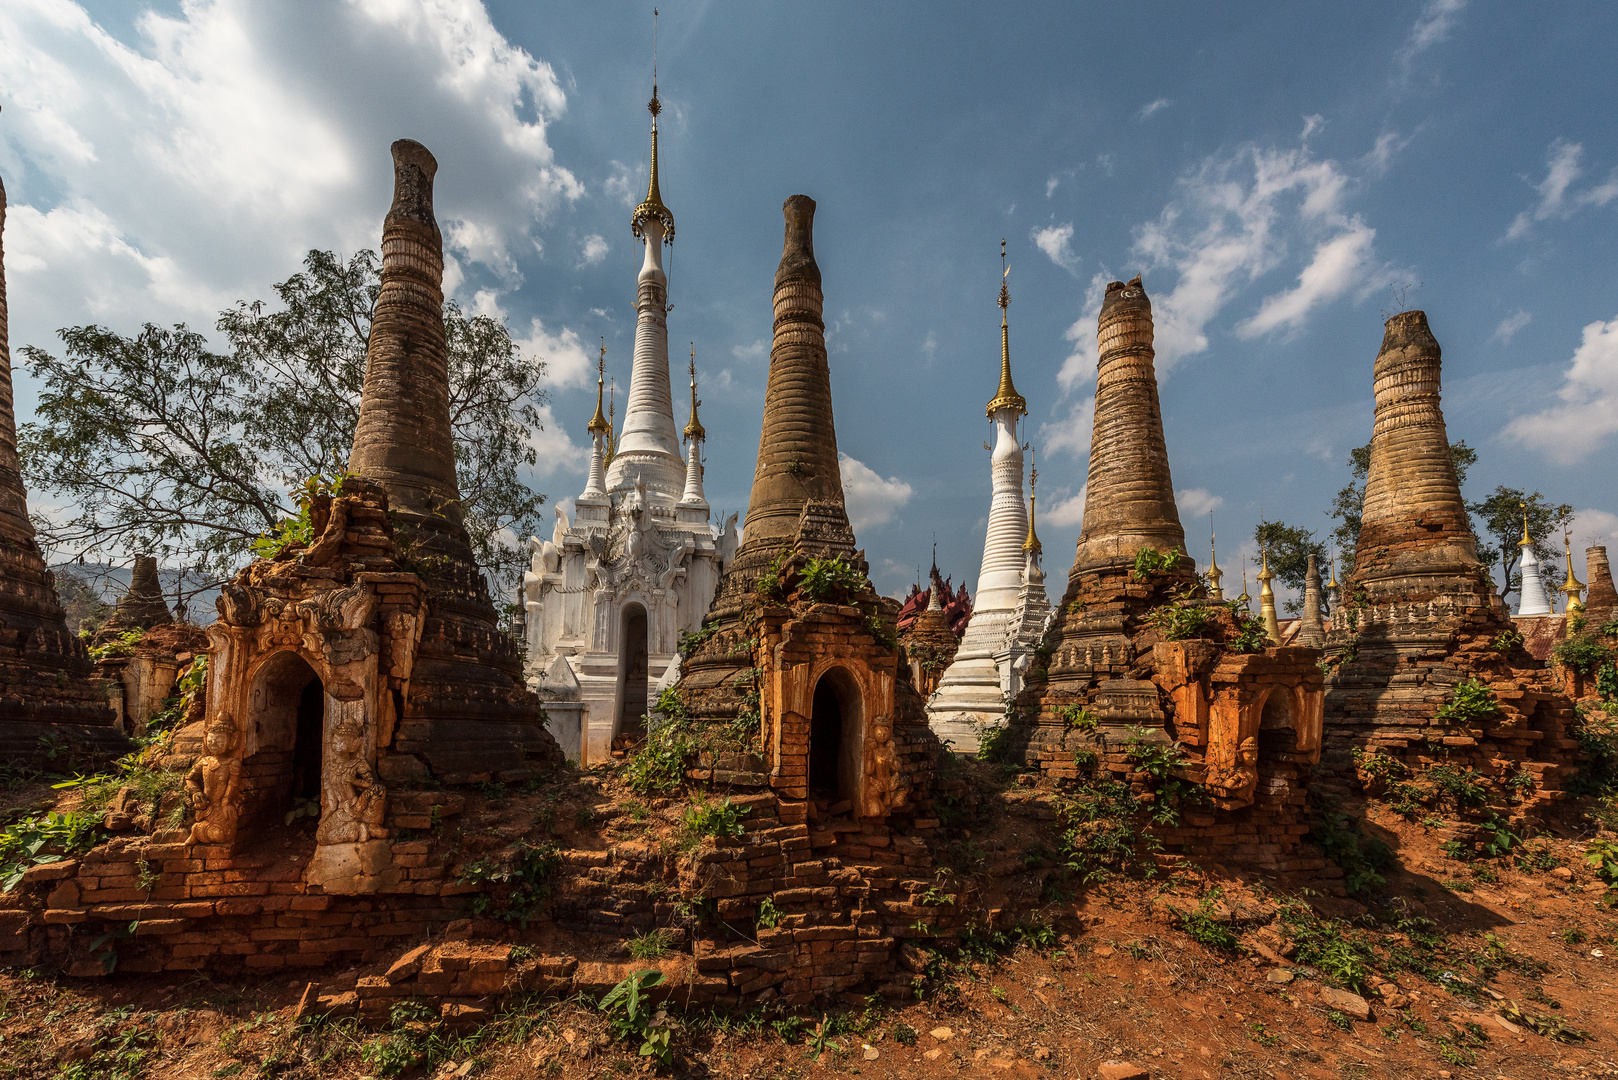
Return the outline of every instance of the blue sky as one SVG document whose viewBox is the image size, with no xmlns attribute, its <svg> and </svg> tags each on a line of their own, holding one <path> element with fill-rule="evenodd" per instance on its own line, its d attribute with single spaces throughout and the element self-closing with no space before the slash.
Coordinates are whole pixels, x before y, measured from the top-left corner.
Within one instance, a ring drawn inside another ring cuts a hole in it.
<svg viewBox="0 0 1618 1080">
<path fill-rule="evenodd" d="M 1478 498 L 1498 484 L 1539 489 L 1581 511 L 1574 540 L 1618 541 L 1618 480 L 1608 465 L 1618 432 L 1618 75 L 1618 8 L 1603 4 L 1419 3 L 1080 6 L 1075 4 L 663 3 L 660 50 L 663 193 L 677 219 L 669 325 L 676 366 L 695 340 L 708 438 L 707 492 L 716 509 L 743 510 L 757 448 L 783 199 L 800 191 L 816 198 L 839 441 L 859 536 L 884 591 L 903 588 L 937 536 L 942 569 L 975 580 L 990 492 L 983 406 L 997 385 L 999 240 L 1009 241 L 1013 366 L 1040 461 L 1041 533 L 1053 572 L 1068 566 L 1079 527 L 1099 288 L 1140 271 L 1155 302 L 1165 428 L 1192 552 L 1202 558 L 1211 507 L 1225 562 L 1261 516 L 1322 530 L 1350 448 L 1369 439 L 1372 364 L 1397 285 L 1428 317 L 1443 347 L 1449 432 L 1480 451 L 1467 493 Z M 581 489 L 596 340 L 605 335 L 610 373 L 628 379 L 636 256 L 627 218 L 646 181 L 651 5 L 415 2 L 131 4 L 12 0 L 0 14 L 0 166 L 13 206 L 6 236 L 14 344 L 49 344 L 54 328 L 93 320 L 129 332 L 146 320 L 209 326 L 218 307 L 269 294 L 309 247 L 375 247 L 389 196 L 388 142 L 417 137 L 439 156 L 438 206 L 462 303 L 505 316 L 524 345 L 550 359 L 552 399 L 536 485 L 559 501 Z M 19 377 L 19 409 L 26 418 L 32 388 Z"/>
</svg>

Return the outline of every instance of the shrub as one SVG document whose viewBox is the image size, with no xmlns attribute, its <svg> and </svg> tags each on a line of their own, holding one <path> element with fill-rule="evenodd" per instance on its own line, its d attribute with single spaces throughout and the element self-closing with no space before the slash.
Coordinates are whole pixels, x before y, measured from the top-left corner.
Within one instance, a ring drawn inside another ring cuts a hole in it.
<svg viewBox="0 0 1618 1080">
<path fill-rule="evenodd" d="M 750 812 L 750 807 L 734 805 L 728 796 L 722 802 L 712 803 L 705 799 L 698 800 L 686 808 L 683 819 L 683 827 L 688 838 L 694 843 L 704 838 L 729 838 L 742 836 L 745 830 L 740 820 Z"/>
<path fill-rule="evenodd" d="M 1157 631 L 1167 640 L 1180 640 L 1199 637 L 1209 631 L 1216 622 L 1215 609 L 1208 606 L 1182 606 L 1176 603 L 1170 603 L 1151 609 L 1144 617 L 1144 622 Z"/>
<path fill-rule="evenodd" d="M 634 960 L 656 960 L 667 954 L 672 944 L 672 934 L 667 928 L 657 928 L 629 939 L 626 944 L 628 955 Z"/>
<path fill-rule="evenodd" d="M 1097 730 L 1099 719 L 1098 714 L 1086 709 L 1082 705 L 1075 703 L 1058 710 L 1058 715 L 1069 728 L 1083 731 L 1092 734 Z"/>
<path fill-rule="evenodd" d="M 1203 898 L 1196 910 L 1179 915 L 1180 929 L 1201 945 L 1223 952 L 1236 952 L 1239 944 L 1237 937 L 1229 928 L 1213 917 L 1213 902 L 1211 898 Z"/>
<path fill-rule="evenodd" d="M 88 650 L 89 658 L 93 661 L 112 658 L 133 656 L 135 647 L 140 644 L 145 635 L 145 629 L 136 628 L 117 635 L 100 645 L 91 646 Z"/>
<path fill-rule="evenodd" d="M 644 970 L 633 974 L 616 985 L 601 1000 L 598 1007 L 607 1017 L 614 1040 L 640 1040 L 639 1055 L 654 1060 L 658 1065 L 666 1067 L 673 1061 L 672 1032 L 660 1015 L 654 1017 L 647 991 L 661 984 L 663 980 L 662 971 Z"/>
<path fill-rule="evenodd" d="M 1618 668 L 1611 661 L 1600 666 L 1597 671 L 1596 682 L 1596 689 L 1601 698 L 1606 701 L 1618 700 Z"/>
<path fill-rule="evenodd" d="M 979 747 L 977 755 L 979 760 L 994 764 L 1011 764 L 1011 728 L 1008 722 L 1003 724 L 982 724 L 979 729 Z"/>
<path fill-rule="evenodd" d="M 1502 631 L 1492 639 L 1491 645 L 1494 650 L 1503 654 L 1508 653 L 1523 646 L 1526 640 L 1523 634 L 1513 629 L 1508 629 Z"/>
<path fill-rule="evenodd" d="M 538 846 L 522 844 L 507 852 L 487 855 L 463 866 L 458 878 L 462 883 L 486 886 L 485 890 L 472 895 L 469 906 L 473 914 L 488 914 L 503 921 L 518 923 L 525 928 L 552 893 L 552 876 L 561 863 L 561 856 L 553 844 L 547 842 Z"/>
<path fill-rule="evenodd" d="M 810 558 L 799 575 L 798 590 L 803 599 L 811 603 L 816 603 L 839 591 L 846 594 L 860 591 L 865 586 L 865 579 L 842 555 L 831 558 Z"/>
<path fill-rule="evenodd" d="M 1147 547 L 1141 549 L 1137 554 L 1134 561 L 1131 575 L 1134 579 L 1143 580 L 1151 573 L 1171 570 L 1178 566 L 1181 556 L 1177 549 L 1163 552 Z"/>
<path fill-rule="evenodd" d="M 20 882 L 25 872 L 34 865 L 58 861 L 63 856 L 77 852 L 89 851 L 100 837 L 100 815 L 80 812 L 59 813 L 51 812 L 40 817 L 13 823 L 0 833 L 0 892 L 8 892 Z"/>
<path fill-rule="evenodd" d="M 1436 709 L 1434 719 L 1463 723 L 1499 713 L 1499 709 L 1494 695 L 1482 681 L 1473 677 L 1457 685 L 1449 702 Z"/>
<path fill-rule="evenodd" d="M 1374 954 L 1346 922 L 1319 918 L 1309 909 L 1300 905 L 1289 905 L 1281 910 L 1279 918 L 1298 947 L 1297 957 L 1298 963 L 1319 969 L 1326 981 L 1362 994 L 1367 993 Z"/>
<path fill-rule="evenodd" d="M 1233 651 L 1240 653 L 1253 653 L 1266 650 L 1271 644 L 1267 630 L 1262 621 L 1250 614 L 1237 601 L 1229 601 L 1226 605 L 1237 627 L 1237 632 L 1227 643 Z"/>
<path fill-rule="evenodd" d="M 1585 861 L 1602 881 L 1611 889 L 1618 889 L 1618 842 L 1599 837 L 1588 844 L 1584 854 Z"/>
<path fill-rule="evenodd" d="M 1612 661 L 1612 651 L 1593 635 L 1588 633 L 1569 637 L 1552 648 L 1552 657 L 1556 663 L 1587 675 L 1597 670 L 1601 665 Z"/>
</svg>

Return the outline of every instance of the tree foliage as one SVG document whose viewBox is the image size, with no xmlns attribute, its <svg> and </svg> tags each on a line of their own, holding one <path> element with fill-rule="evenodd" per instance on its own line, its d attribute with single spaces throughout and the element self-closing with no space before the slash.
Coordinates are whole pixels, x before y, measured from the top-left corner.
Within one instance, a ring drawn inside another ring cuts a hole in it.
<svg viewBox="0 0 1618 1080">
<path fill-rule="evenodd" d="M 1506 582 L 1498 594 L 1503 598 L 1521 589 L 1520 555 L 1524 523 L 1523 504 L 1527 503 L 1527 529 L 1547 590 L 1554 590 L 1563 581 L 1562 546 L 1554 542 L 1573 519 L 1573 507 L 1567 504 L 1552 504 L 1539 493 L 1499 486 L 1489 497 L 1468 507 L 1482 525 L 1482 533 L 1487 539 L 1479 542 L 1479 557 L 1488 565 L 1500 567 L 1500 581 Z"/>
<path fill-rule="evenodd" d="M 280 307 L 267 314 L 263 302 L 241 303 L 221 313 L 217 326 L 231 348 L 215 353 L 204 337 L 181 324 L 169 330 L 148 324 L 132 338 L 95 325 L 62 329 L 63 357 L 29 345 L 21 351 L 43 387 L 35 419 L 18 432 L 25 477 L 30 486 L 62 500 L 67 511 L 36 520 L 43 544 L 66 557 L 147 553 L 198 572 L 202 589 L 226 578 L 248 559 L 253 541 L 296 513 L 293 496 L 305 478 L 336 471 L 347 459 L 357 419 L 373 313 L 380 285 L 378 255 L 363 250 L 345 262 L 332 252 L 310 251 L 300 272 L 275 287 Z M 452 300 L 444 308 L 449 364 L 450 408 L 464 518 L 479 560 L 494 581 L 509 579 L 522 565 L 522 549 L 503 540 L 535 529 L 544 496 L 529 487 L 521 472 L 538 461 L 530 435 L 539 428 L 544 360 L 523 356 L 503 323 L 484 315 L 468 315 Z"/>
</svg>

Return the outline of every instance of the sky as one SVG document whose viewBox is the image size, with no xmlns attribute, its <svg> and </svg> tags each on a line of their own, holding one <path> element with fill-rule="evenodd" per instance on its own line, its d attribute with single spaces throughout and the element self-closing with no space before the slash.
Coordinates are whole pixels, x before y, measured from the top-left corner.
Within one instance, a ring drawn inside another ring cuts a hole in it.
<svg viewBox="0 0 1618 1080">
<path fill-rule="evenodd" d="M 663 2 L 658 20 L 661 190 L 675 217 L 669 323 L 676 384 L 694 342 L 708 439 L 706 489 L 717 514 L 744 511 L 757 451 L 785 197 L 815 197 L 837 432 L 850 514 L 880 590 L 901 593 L 927 565 L 935 537 L 942 571 L 975 586 L 991 492 L 984 405 L 998 386 L 1000 240 L 1008 242 L 1012 365 L 1039 465 L 1040 533 L 1051 572 L 1069 565 L 1080 526 L 1094 387 L 1095 320 L 1105 283 L 1141 273 L 1156 314 L 1158 375 L 1172 472 L 1191 553 L 1205 560 L 1211 517 L 1224 567 L 1237 567 L 1261 518 L 1329 533 L 1326 510 L 1372 426 L 1371 370 L 1387 314 L 1421 307 L 1443 348 L 1448 433 L 1479 451 L 1465 494 L 1479 500 L 1499 485 L 1537 490 L 1578 510 L 1573 543 L 1618 542 L 1618 122 L 1618 6 L 1596 3 L 1389 2 L 1221 5 L 929 4 Z M 622 393 L 630 373 L 638 254 L 628 216 L 645 191 L 654 30 L 651 3 L 436 0 L 97 2 L 10 0 L 0 8 L 0 168 L 11 202 L 5 237 L 12 345 L 56 346 L 57 328 L 94 322 L 130 334 L 146 321 L 211 330 L 217 312 L 239 300 L 268 299 L 310 248 L 376 248 L 391 193 L 390 142 L 410 136 L 435 152 L 449 291 L 468 308 L 504 317 L 524 348 L 550 365 L 536 486 L 564 510 L 583 485 L 598 338 Z M 37 386 L 18 368 L 18 419 L 28 420 Z"/>
</svg>

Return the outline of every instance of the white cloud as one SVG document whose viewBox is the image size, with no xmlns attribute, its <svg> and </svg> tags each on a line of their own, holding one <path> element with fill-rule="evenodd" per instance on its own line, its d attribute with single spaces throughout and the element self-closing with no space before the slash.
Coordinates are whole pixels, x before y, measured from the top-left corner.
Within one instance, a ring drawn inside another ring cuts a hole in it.
<svg viewBox="0 0 1618 1080">
<path fill-rule="evenodd" d="M 884 478 L 855 458 L 840 452 L 839 461 L 846 506 L 851 525 L 856 533 L 868 527 L 877 527 L 889 523 L 908 502 L 914 492 L 911 485 L 895 477 Z"/>
<path fill-rule="evenodd" d="M 1585 509 L 1576 511 L 1572 531 L 1572 541 L 1575 558 L 1576 574 L 1588 584 L 1587 576 L 1579 563 L 1580 553 L 1589 546 L 1607 546 L 1618 543 L 1618 514 L 1598 509 Z"/>
<path fill-rule="evenodd" d="M 582 387 L 591 382 L 596 368 L 594 350 L 587 350 L 576 331 L 565 326 L 556 334 L 549 333 L 539 318 L 533 317 L 527 336 L 516 339 L 516 344 L 524 353 L 544 359 L 548 366 L 548 383 L 555 388 Z"/>
<path fill-rule="evenodd" d="M 85 297 L 124 331 L 134 320 L 211 322 L 218 308 L 290 275 L 310 247 L 375 248 L 393 179 L 387 144 L 403 133 L 428 144 L 441 161 L 434 198 L 452 259 L 482 263 L 514 285 L 514 256 L 539 240 L 538 226 L 583 194 L 583 186 L 557 161 L 547 139 L 547 124 L 566 110 L 566 99 L 551 67 L 507 41 L 473 0 L 357 0 L 348 4 L 268 5 L 239 0 L 190 0 L 172 14 L 143 10 L 126 33 L 110 31 L 69 0 L 15 0 L 0 6 L 0 97 L 6 98 L 4 159 L 27 161 L 58 196 L 13 203 L 12 212 L 33 234 L 28 243 L 42 262 L 11 267 L 12 336 L 19 342 L 48 340 L 53 328 L 86 321 Z"/>
<path fill-rule="evenodd" d="M 721 392 L 727 392 L 733 389 L 735 382 L 732 370 L 727 367 L 714 374 L 708 374 L 703 377 L 707 380 L 706 387 Z"/>
<path fill-rule="evenodd" d="M 762 339 L 758 339 L 746 346 L 737 345 L 732 347 L 732 354 L 737 359 L 751 362 L 760 360 L 766 357 L 770 350 L 770 343 Z"/>
<path fill-rule="evenodd" d="M 1060 178 L 1054 174 L 1048 178 L 1046 185 L 1046 195 L 1047 199 L 1052 197 L 1060 182 Z"/>
<path fill-rule="evenodd" d="M 1579 191 L 1571 191 L 1572 184 L 1584 174 L 1580 162 L 1583 151 L 1582 145 L 1558 138 L 1548 148 L 1546 177 L 1535 187 L 1540 197 L 1538 205 L 1517 215 L 1505 235 L 1506 240 L 1519 239 L 1528 234 L 1534 222 L 1552 219 L 1566 219 L 1580 209 L 1591 206 L 1600 207 L 1618 198 L 1618 169 L 1611 170 L 1605 182 Z"/>
<path fill-rule="evenodd" d="M 1183 522 L 1202 517 L 1222 506 L 1224 501 L 1222 496 L 1215 495 L 1202 488 L 1179 489 L 1175 493 L 1176 504 Z"/>
<path fill-rule="evenodd" d="M 1040 250 L 1050 258 L 1053 263 L 1071 273 L 1076 273 L 1080 258 L 1072 252 L 1070 245 L 1074 232 L 1074 225 L 1070 222 L 1031 230 L 1030 238 Z"/>
<path fill-rule="evenodd" d="M 634 207 L 638 203 L 636 183 L 630 168 L 615 160 L 611 164 L 611 171 L 608 177 L 603 183 L 603 189 L 606 195 L 617 200 L 627 207 Z"/>
<path fill-rule="evenodd" d="M 579 267 L 596 265 L 602 262 L 608 253 L 609 246 L 606 240 L 598 234 L 591 234 L 584 238 L 581 248 Z"/>
<path fill-rule="evenodd" d="M 1467 0 L 1428 0 L 1412 29 L 1398 53 L 1398 58 L 1407 72 L 1412 62 L 1423 52 L 1447 39 L 1457 20 L 1460 12 L 1465 8 Z"/>
<path fill-rule="evenodd" d="M 1596 321 L 1586 325 L 1558 394 L 1563 404 L 1512 420 L 1504 429 L 1507 436 L 1541 451 L 1562 465 L 1579 462 L 1604 445 L 1618 429 L 1618 316 L 1607 322 Z"/>
<path fill-rule="evenodd" d="M 1080 488 L 1078 493 L 1066 498 L 1061 498 L 1049 506 L 1039 510 L 1039 516 L 1041 521 L 1055 528 L 1070 528 L 1082 526 L 1087 489 L 1087 483 Z"/>
<path fill-rule="evenodd" d="M 1520 309 L 1500 321 L 1491 338 L 1508 344 L 1515 334 L 1532 322 L 1532 314 Z"/>
<path fill-rule="evenodd" d="M 1177 194 L 1156 220 L 1137 228 L 1134 253 L 1152 268 L 1174 272 L 1174 288 L 1154 300 L 1157 365 L 1160 373 L 1208 347 L 1207 327 L 1243 289 L 1286 263 L 1291 249 L 1307 244 L 1314 254 L 1293 288 L 1267 298 L 1241 328 L 1248 336 L 1279 328 L 1298 329 L 1314 309 L 1349 292 L 1364 295 L 1381 274 L 1393 272 L 1376 260 L 1372 245 L 1375 231 L 1343 207 L 1349 191 L 1359 181 L 1334 160 L 1315 160 L 1302 138 L 1296 148 L 1246 146 L 1227 157 L 1210 157 L 1179 181 Z M 1304 139 L 1322 123 L 1318 117 L 1308 117 L 1303 132 Z"/>
<path fill-rule="evenodd" d="M 1102 270 L 1093 275 L 1083 303 L 1083 313 L 1064 333 L 1064 339 L 1073 343 L 1073 350 L 1059 369 L 1057 380 L 1064 396 L 1078 387 L 1096 378 L 1098 357 L 1096 338 L 1096 318 L 1109 278 L 1108 272 Z"/>
<path fill-rule="evenodd" d="M 938 342 L 936 332 L 929 330 L 921 346 L 922 351 L 927 358 L 929 363 L 935 358 L 938 346 Z"/>
<path fill-rule="evenodd" d="M 557 422 L 551 405 L 547 403 L 539 407 L 540 427 L 531 433 L 530 441 L 538 453 L 538 462 L 534 470 L 535 476 L 541 480 L 553 479 L 560 475 L 582 475 L 588 467 L 588 449 L 572 442 L 564 427 Z"/>
<path fill-rule="evenodd" d="M 1065 417 L 1059 417 L 1041 425 L 1039 432 L 1039 443 L 1041 450 L 1048 454 L 1066 454 L 1075 458 L 1083 458 L 1089 455 L 1096 399 L 1092 395 L 1073 404 Z"/>
<path fill-rule="evenodd" d="M 1257 314 L 1237 325 L 1236 332 L 1240 337 L 1251 338 L 1280 328 L 1295 329 L 1303 323 L 1311 311 L 1322 304 L 1338 298 L 1352 289 L 1365 286 L 1372 255 L 1375 232 L 1355 216 L 1345 231 L 1317 245 L 1311 262 L 1300 272 L 1297 286 L 1285 292 L 1268 296 Z"/>
<path fill-rule="evenodd" d="M 1167 98 L 1159 98 L 1142 107 L 1137 114 L 1137 120 L 1145 120 L 1160 111 L 1172 105 L 1172 101 Z"/>
</svg>

